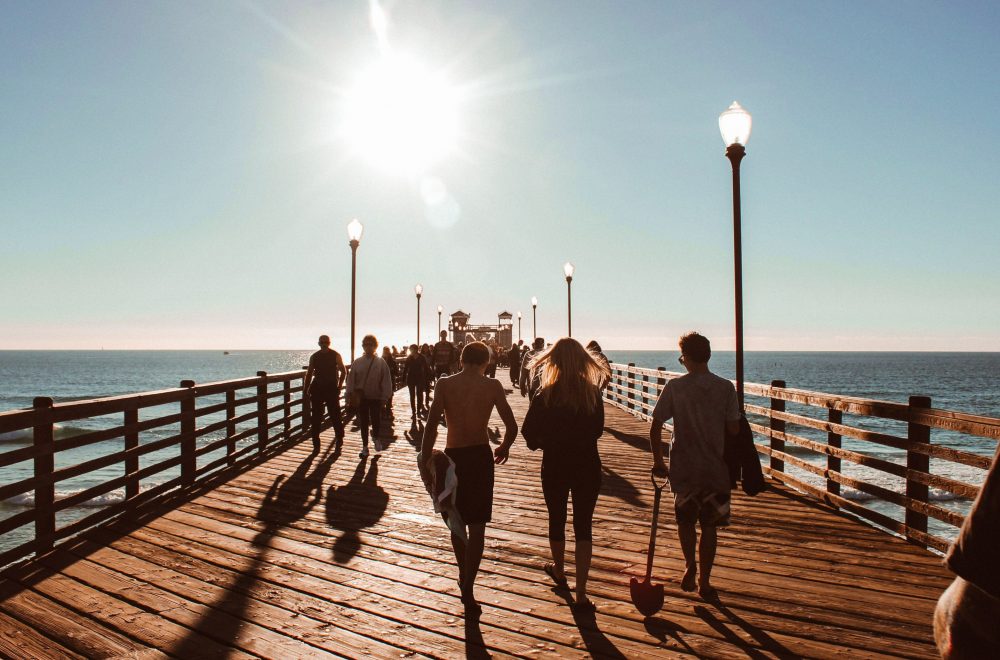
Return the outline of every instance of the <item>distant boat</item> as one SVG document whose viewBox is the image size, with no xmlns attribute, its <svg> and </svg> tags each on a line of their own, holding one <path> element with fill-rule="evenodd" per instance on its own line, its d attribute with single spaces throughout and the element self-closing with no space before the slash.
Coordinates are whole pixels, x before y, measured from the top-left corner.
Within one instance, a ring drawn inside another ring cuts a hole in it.
<svg viewBox="0 0 1000 660">
<path fill-rule="evenodd" d="M 225 355 L 229 355 L 231 353 L 228 351 L 223 351 L 224 356 Z"/>
</svg>

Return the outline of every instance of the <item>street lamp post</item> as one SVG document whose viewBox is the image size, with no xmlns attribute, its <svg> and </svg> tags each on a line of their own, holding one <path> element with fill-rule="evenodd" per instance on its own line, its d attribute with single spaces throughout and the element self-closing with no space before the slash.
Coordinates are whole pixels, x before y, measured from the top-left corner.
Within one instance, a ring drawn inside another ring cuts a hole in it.
<svg viewBox="0 0 1000 660">
<path fill-rule="evenodd" d="M 735 101 L 719 116 L 719 126 L 726 148 L 726 157 L 731 161 L 732 171 L 734 238 L 735 329 L 736 339 L 736 374 L 738 399 L 741 410 L 743 408 L 744 392 L 743 320 L 742 297 L 741 203 L 740 194 L 740 164 L 745 154 L 745 147 L 750 135 L 752 123 L 751 115 Z"/>
<path fill-rule="evenodd" d="M 538 302 L 537 297 L 532 296 L 531 300 L 533 317 L 533 339 L 537 339 L 537 316 L 536 311 Z"/>
<path fill-rule="evenodd" d="M 522 314 L 519 310 L 517 313 L 518 325 L 518 343 L 520 344 L 522 340 L 521 331 L 521 324 Z"/>
<path fill-rule="evenodd" d="M 352 219 L 347 227 L 352 256 L 351 283 L 351 331 L 350 340 L 351 362 L 353 363 L 355 355 L 356 303 L 356 272 L 357 252 L 364 229 L 362 224 L 356 219 Z"/>
<path fill-rule="evenodd" d="M 419 347 L 420 341 L 420 301 L 422 296 L 423 290 L 422 285 L 418 283 L 414 288 L 417 304 L 417 323 L 416 342 Z"/>
<path fill-rule="evenodd" d="M 575 269 L 574 265 L 570 262 L 566 262 L 563 267 L 564 273 L 566 278 L 567 286 L 568 319 L 568 337 L 572 337 L 571 304 L 571 285 L 572 279 Z"/>
<path fill-rule="evenodd" d="M 437 309 L 438 315 L 438 332 L 437 337 L 440 337 L 442 320 L 443 306 L 438 305 Z"/>
</svg>

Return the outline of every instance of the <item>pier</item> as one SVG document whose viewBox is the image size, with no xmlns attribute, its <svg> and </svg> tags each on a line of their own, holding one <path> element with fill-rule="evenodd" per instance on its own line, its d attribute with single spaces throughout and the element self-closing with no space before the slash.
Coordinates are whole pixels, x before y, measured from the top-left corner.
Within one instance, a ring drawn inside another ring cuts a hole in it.
<svg viewBox="0 0 1000 660">
<path fill-rule="evenodd" d="M 358 460 L 358 433 L 350 431 L 341 451 L 335 453 L 330 431 L 317 455 L 301 434 L 300 372 L 294 372 L 97 401 L 48 406 L 0 415 L 0 427 L 9 429 L 29 414 L 44 443 L 47 422 L 97 406 L 103 414 L 120 407 L 127 421 L 119 430 L 132 447 L 108 460 L 137 460 L 134 438 L 142 405 L 178 401 L 181 413 L 160 420 L 180 425 L 177 481 L 150 496 L 135 485 L 142 473 L 125 474 L 120 483 L 133 484 L 127 501 L 56 530 L 54 511 L 61 504 L 43 496 L 27 512 L 40 533 L 29 547 L 35 556 L 7 568 L 0 583 L 0 654 L 22 657 L 488 657 L 662 657 L 665 652 L 715 657 L 868 656 L 936 657 L 930 622 L 935 601 L 951 579 L 937 555 L 921 546 L 939 543 L 924 532 L 889 534 L 826 502 L 768 464 L 770 490 L 753 498 L 734 490 L 732 526 L 721 531 L 715 578 L 720 600 L 709 602 L 679 589 L 682 562 L 671 514 L 663 512 L 653 578 L 667 585 L 663 611 L 645 619 L 629 601 L 628 578 L 644 573 L 652 495 L 644 406 L 655 397 L 665 372 L 615 364 L 601 449 L 605 481 L 595 517 L 594 559 L 589 589 L 599 609 L 595 620 L 574 618 L 566 598 L 541 570 L 547 551 L 545 507 L 539 489 L 540 454 L 516 442 L 508 464 L 498 467 L 494 513 L 477 590 L 483 609 L 480 621 L 464 620 L 447 530 L 434 514 L 417 472 L 407 402 L 397 393 L 395 430 L 378 459 Z M 209 428 L 226 430 L 225 438 L 196 449 L 193 438 Z M 802 399 L 806 394 L 759 386 L 755 393 Z M 520 422 L 528 400 L 513 392 L 508 397 Z M 40 493 L 55 483 L 51 473 L 28 484 Z M 206 410 L 226 416 L 223 421 L 194 426 Z M 986 435 L 1000 429 L 999 421 L 977 418 Z M 756 425 L 756 429 L 792 442 L 796 435 Z M 762 445 L 762 453 L 802 460 Z M 37 444 L 32 459 L 51 465 Z M 195 408 L 199 397 L 222 402 Z M 836 403 L 858 412 L 855 400 Z M 226 452 L 209 462 L 211 451 Z"/>
</svg>

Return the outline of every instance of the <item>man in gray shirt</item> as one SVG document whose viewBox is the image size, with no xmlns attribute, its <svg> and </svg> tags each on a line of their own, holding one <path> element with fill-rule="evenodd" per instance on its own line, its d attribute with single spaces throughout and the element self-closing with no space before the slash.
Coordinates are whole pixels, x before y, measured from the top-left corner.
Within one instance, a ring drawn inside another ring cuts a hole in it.
<svg viewBox="0 0 1000 660">
<path fill-rule="evenodd" d="M 680 338 L 680 361 L 689 373 L 667 382 L 654 408 L 650 436 L 654 476 L 670 480 L 679 535 L 686 566 L 681 585 L 684 591 L 697 591 L 707 599 L 716 594 L 709 580 L 717 548 L 717 527 L 729 525 L 730 515 L 730 480 L 724 457 L 725 435 L 738 433 L 741 413 L 733 383 L 708 371 L 711 349 L 709 339 L 692 331 Z M 663 457 L 662 430 L 664 421 L 674 419 L 673 437 L 669 445 L 669 471 Z M 696 524 L 701 524 L 702 537 L 698 545 Z M 696 544 L 700 561 L 696 561 Z"/>
</svg>

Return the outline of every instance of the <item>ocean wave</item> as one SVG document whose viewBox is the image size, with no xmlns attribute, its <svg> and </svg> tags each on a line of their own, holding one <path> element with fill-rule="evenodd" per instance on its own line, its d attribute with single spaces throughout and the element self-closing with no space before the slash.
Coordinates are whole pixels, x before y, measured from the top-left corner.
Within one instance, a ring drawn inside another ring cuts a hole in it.
<svg viewBox="0 0 1000 660">
<path fill-rule="evenodd" d="M 947 491 L 936 489 L 930 489 L 929 496 L 929 500 L 933 502 L 968 501 L 966 498 Z M 848 488 L 841 493 L 842 497 L 851 501 L 862 502 L 877 500 L 881 500 L 881 497 L 865 492 Z M 896 489 L 891 489 L 895 492 L 902 494 L 904 493 Z"/>
<path fill-rule="evenodd" d="M 125 501 L 125 488 L 120 488 L 95 497 L 77 505 L 78 508 L 99 508 Z M 7 505 L 33 507 L 35 502 L 34 492 L 19 494 L 4 501 Z M 55 500 L 59 501 L 78 494 L 85 489 L 75 489 L 71 490 L 55 490 Z M 143 485 L 140 490 L 145 491 L 155 487 L 160 484 L 152 483 Z"/>
<path fill-rule="evenodd" d="M 33 440 L 33 429 L 28 428 L 2 433 L 0 433 L 0 445 L 9 444 L 19 444 L 21 445 L 32 444 Z M 71 426 L 65 426 L 56 424 L 54 428 L 54 433 L 55 439 L 60 439 L 72 437 L 95 431 L 93 429 Z"/>
</svg>

